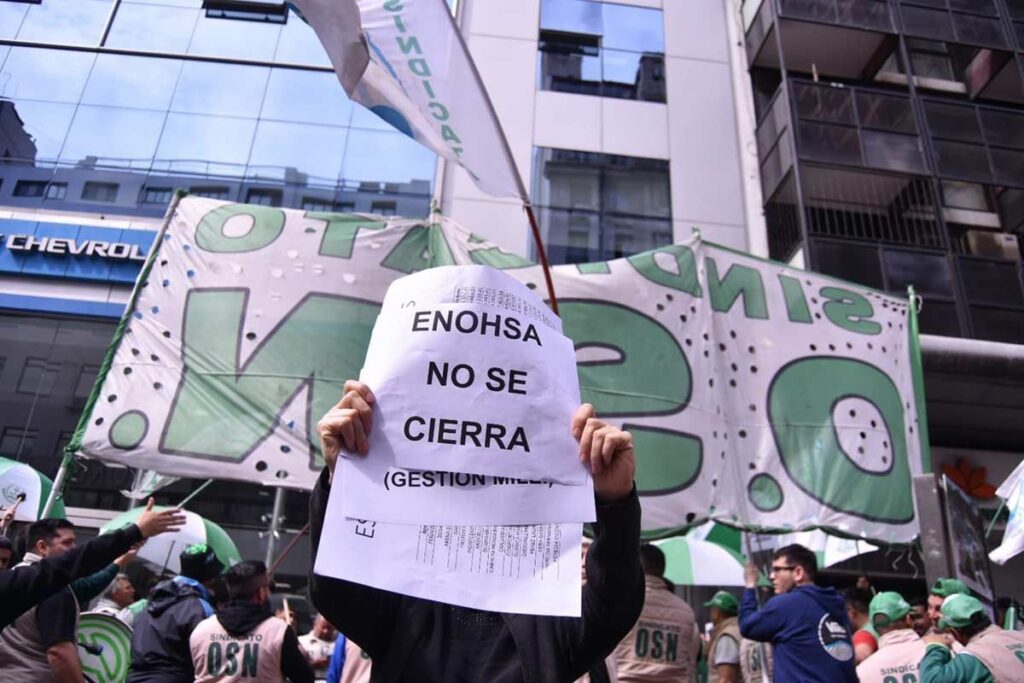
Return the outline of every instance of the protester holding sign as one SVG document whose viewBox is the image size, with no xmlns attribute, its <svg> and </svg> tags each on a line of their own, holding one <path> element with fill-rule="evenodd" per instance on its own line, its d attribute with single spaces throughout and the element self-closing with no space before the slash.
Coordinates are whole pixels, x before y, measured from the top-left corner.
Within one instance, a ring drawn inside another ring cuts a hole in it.
<svg viewBox="0 0 1024 683">
<path fill-rule="evenodd" d="M 310 591 L 315 606 L 347 636 L 360 645 L 373 659 L 376 679 L 391 681 L 564 681 L 576 679 L 611 652 L 637 619 L 643 604 L 644 583 L 639 558 L 639 502 L 634 487 L 635 459 L 631 435 L 599 420 L 588 403 L 580 407 L 568 428 L 579 443 L 579 458 L 591 471 L 597 502 L 597 521 L 594 525 L 595 539 L 587 560 L 588 581 L 582 592 L 582 618 L 503 614 L 453 606 L 396 594 L 313 573 Z M 322 473 L 311 498 L 311 518 L 314 560 L 320 544 L 328 493 L 340 450 L 366 456 L 375 398 L 370 388 L 360 382 L 348 381 L 343 398 L 318 424 L 327 469 Z"/>
</svg>

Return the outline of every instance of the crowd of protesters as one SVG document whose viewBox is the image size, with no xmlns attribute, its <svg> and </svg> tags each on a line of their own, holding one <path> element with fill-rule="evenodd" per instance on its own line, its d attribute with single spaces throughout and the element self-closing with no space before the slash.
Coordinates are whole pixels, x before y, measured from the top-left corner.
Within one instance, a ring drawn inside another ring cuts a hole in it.
<svg viewBox="0 0 1024 683">
<path fill-rule="evenodd" d="M 132 629 L 127 683 L 206 683 L 235 681 L 364 683 L 374 682 L 527 682 L 714 683 L 847 683 L 975 683 L 1024 681 L 1024 634 L 994 624 L 985 605 L 955 579 L 939 579 L 926 598 L 907 600 L 896 591 L 873 592 L 866 582 L 844 593 L 818 584 L 817 556 L 805 547 L 793 544 L 774 551 L 768 573 L 774 595 L 759 594 L 760 570 L 748 564 L 742 596 L 721 589 L 702 605 L 711 621 L 702 631 L 696 614 L 666 578 L 666 558 L 655 545 L 641 545 L 632 436 L 598 419 L 590 405 L 583 405 L 569 425 L 594 480 L 597 519 L 582 558 L 582 615 L 578 618 L 493 613 L 405 596 L 310 573 L 310 599 L 319 612 L 309 632 L 299 637 L 288 602 L 275 612 L 270 603 L 275 582 L 262 561 L 241 561 L 227 568 L 207 544 L 194 544 L 180 553 L 180 572 L 161 581 L 140 601 L 125 569 L 145 539 L 184 525 L 180 510 L 154 511 L 152 501 L 134 525 L 78 546 L 71 522 L 46 518 L 25 527 L 20 549 L 0 535 L 0 682 L 84 683 L 76 631 L 83 608 L 119 620 Z M 311 498 L 312 560 L 318 548 L 338 451 L 366 455 L 374 395 L 365 385 L 349 381 L 343 399 L 318 424 L 326 465 Z"/>
</svg>

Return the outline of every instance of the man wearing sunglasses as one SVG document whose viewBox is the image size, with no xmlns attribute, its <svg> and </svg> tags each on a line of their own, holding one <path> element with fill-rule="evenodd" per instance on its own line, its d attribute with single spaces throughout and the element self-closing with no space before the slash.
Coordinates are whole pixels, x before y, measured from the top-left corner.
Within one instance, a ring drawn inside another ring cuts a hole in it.
<svg viewBox="0 0 1024 683">
<path fill-rule="evenodd" d="M 824 683 L 857 683 L 849 623 L 843 599 L 834 588 L 820 588 L 813 583 L 818 569 L 815 554 L 801 545 L 793 544 L 779 549 L 773 555 L 770 577 L 776 594 L 759 610 L 756 597 L 757 568 L 749 563 L 745 572 L 746 589 L 741 600 L 739 620 L 741 633 L 747 639 L 772 643 L 774 657 L 773 680 L 777 683 L 820 681 Z"/>
</svg>

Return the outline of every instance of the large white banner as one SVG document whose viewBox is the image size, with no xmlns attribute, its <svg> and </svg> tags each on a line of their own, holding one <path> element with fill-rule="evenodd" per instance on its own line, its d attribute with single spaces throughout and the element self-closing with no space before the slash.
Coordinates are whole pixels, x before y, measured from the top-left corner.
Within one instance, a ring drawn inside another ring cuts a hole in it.
<svg viewBox="0 0 1024 683">
<path fill-rule="evenodd" d="M 444 0 L 293 0 L 324 46 L 346 93 L 397 129 L 466 169 L 480 190 L 496 196 L 522 196 L 514 169 L 487 95 Z"/>
<path fill-rule="evenodd" d="M 906 300 L 706 243 L 696 239 L 616 261 L 553 268 L 564 333 L 574 341 L 581 396 L 603 416 L 628 428 L 635 437 L 644 530 L 657 535 L 710 518 L 729 524 L 794 530 L 818 526 L 886 542 L 908 541 L 916 535 L 910 477 L 922 471 L 921 435 L 913 380 L 909 307 Z M 180 202 L 121 329 L 72 446 L 81 454 L 178 476 L 238 479 L 299 488 L 311 487 L 322 464 L 312 427 L 339 398 L 344 379 L 358 377 L 384 292 L 395 278 L 430 266 L 475 263 L 502 268 L 538 293 L 544 291 L 542 270 L 443 220 L 438 224 L 296 211 L 187 197 Z"/>
</svg>

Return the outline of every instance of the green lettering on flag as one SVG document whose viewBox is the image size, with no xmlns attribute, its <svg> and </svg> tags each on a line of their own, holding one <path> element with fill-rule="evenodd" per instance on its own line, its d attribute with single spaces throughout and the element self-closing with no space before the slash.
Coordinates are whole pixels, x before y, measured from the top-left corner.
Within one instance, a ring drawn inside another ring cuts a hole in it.
<svg viewBox="0 0 1024 683">
<path fill-rule="evenodd" d="M 832 286 L 821 288 L 821 295 L 829 301 L 823 305 L 824 312 L 830 321 L 843 329 L 861 334 L 876 335 L 881 334 L 882 326 L 877 322 L 870 319 L 874 313 L 871 302 L 861 294 L 848 289 Z"/>
<path fill-rule="evenodd" d="M 455 264 L 455 259 L 440 227 L 432 225 L 428 226 L 416 226 L 410 229 L 402 239 L 385 258 L 381 265 L 407 274 L 428 268 Z"/>
<path fill-rule="evenodd" d="M 658 284 L 688 293 L 695 297 L 702 297 L 702 290 L 699 282 L 695 257 L 693 251 L 689 247 L 681 245 L 673 245 L 628 257 L 628 261 L 643 277 Z M 677 272 L 673 272 L 663 269 L 657 262 L 655 255 L 660 253 L 670 254 L 675 257 Z"/>
<path fill-rule="evenodd" d="M 359 375 L 379 304 L 324 294 L 308 294 L 263 340 L 249 339 L 245 324 L 248 301 L 248 289 L 221 289 L 217 290 L 192 290 L 187 297 L 183 346 L 185 350 L 183 378 L 172 407 L 160 447 L 179 454 L 235 461 L 241 460 L 269 435 L 285 405 L 303 389 L 309 386 L 312 397 L 306 411 L 306 433 L 315 436 L 314 422 L 336 403 L 345 379 Z M 243 362 L 239 354 L 244 342 L 259 344 Z"/>
<path fill-rule="evenodd" d="M 236 253 L 257 251 L 274 242 L 283 231 L 286 216 L 282 210 L 271 207 L 241 204 L 227 204 L 207 213 L 201 220 L 196 229 L 196 245 L 209 252 L 220 253 Z M 229 221 L 246 228 L 237 235 L 228 234 L 224 231 Z"/>
<path fill-rule="evenodd" d="M 724 278 L 719 277 L 717 264 L 710 256 L 705 261 L 709 294 L 713 310 L 722 312 L 730 310 L 738 298 L 742 297 L 745 315 L 747 318 L 768 319 L 768 310 L 763 282 L 759 271 L 753 268 L 738 264 L 730 266 Z"/>
<path fill-rule="evenodd" d="M 376 231 L 383 230 L 387 224 L 383 222 L 369 221 L 365 218 L 349 214 L 322 212 L 306 212 L 303 217 L 327 221 L 319 250 L 320 255 L 331 256 L 347 259 L 351 257 L 354 242 L 361 229 Z"/>
<path fill-rule="evenodd" d="M 877 368 L 862 361 L 842 358 L 811 358 L 795 361 L 781 369 L 773 379 L 769 393 L 769 417 L 782 463 L 795 484 L 813 498 L 834 509 L 871 520 L 893 523 L 911 522 L 914 514 L 903 407 L 899 392 L 890 377 Z M 838 439 L 833 415 L 839 401 L 852 398 L 860 399 L 872 405 L 882 417 L 883 423 L 876 426 L 887 431 L 885 446 L 888 452 L 882 455 L 886 468 L 873 471 L 862 468 L 843 449 Z"/>
</svg>

